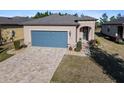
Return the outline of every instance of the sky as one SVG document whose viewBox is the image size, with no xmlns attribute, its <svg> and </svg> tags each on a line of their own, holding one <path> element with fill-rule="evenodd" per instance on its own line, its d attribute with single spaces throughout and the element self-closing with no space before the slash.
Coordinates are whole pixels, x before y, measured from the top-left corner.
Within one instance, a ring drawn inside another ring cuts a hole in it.
<svg viewBox="0 0 124 93">
<path fill-rule="evenodd" d="M 57 12 L 66 13 L 73 14 L 78 13 L 80 15 L 83 13 L 85 15 L 94 17 L 99 19 L 102 15 L 104 13 L 108 13 L 106 14 L 110 17 L 114 15 L 116 16 L 118 13 L 121 13 L 121 15 L 124 15 L 124 10 L 48 10 L 49 11 L 51 11 L 53 13 L 59 13 Z M 31 16 L 29 17 L 33 16 L 38 12 L 43 12 L 47 11 L 47 10 L 0 10 L 0 16 L 12 17 L 15 16 Z"/>
</svg>

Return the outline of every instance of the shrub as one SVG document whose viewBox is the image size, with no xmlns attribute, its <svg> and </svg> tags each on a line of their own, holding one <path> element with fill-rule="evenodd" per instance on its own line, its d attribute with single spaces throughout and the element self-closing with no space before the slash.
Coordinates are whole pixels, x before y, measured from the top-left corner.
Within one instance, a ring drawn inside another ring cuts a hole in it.
<svg viewBox="0 0 124 93">
<path fill-rule="evenodd" d="M 78 52 L 82 49 L 82 44 L 81 40 L 77 42 L 76 47 L 74 50 Z"/>
<path fill-rule="evenodd" d="M 124 42 L 121 38 L 117 37 L 115 42 L 119 44 L 124 44 Z"/>
<path fill-rule="evenodd" d="M 97 38 L 96 40 L 96 44 L 99 45 L 100 45 L 100 42 Z"/>
<path fill-rule="evenodd" d="M 97 39 L 89 41 L 90 48 L 91 47 L 98 47 L 100 45 L 100 41 Z"/>
<path fill-rule="evenodd" d="M 74 51 L 76 51 L 76 48 L 74 48 Z"/>
<path fill-rule="evenodd" d="M 78 41 L 76 47 L 80 49 L 82 49 L 82 42 L 80 41 Z"/>
<path fill-rule="evenodd" d="M 94 40 L 93 40 L 89 41 L 89 43 L 90 47 L 94 47 L 96 45 L 96 41 Z"/>
<path fill-rule="evenodd" d="M 18 41 L 14 41 L 14 46 L 16 50 L 20 49 L 20 40 L 16 40 Z"/>
<path fill-rule="evenodd" d="M 116 39 L 116 43 L 120 44 L 124 44 L 124 41 L 122 39 L 118 38 Z"/>
<path fill-rule="evenodd" d="M 77 48 L 75 48 L 74 51 L 79 52 L 80 52 L 81 49 Z"/>
<path fill-rule="evenodd" d="M 4 51 L 8 49 L 6 48 L 0 48 L 0 53 L 4 52 Z"/>
</svg>

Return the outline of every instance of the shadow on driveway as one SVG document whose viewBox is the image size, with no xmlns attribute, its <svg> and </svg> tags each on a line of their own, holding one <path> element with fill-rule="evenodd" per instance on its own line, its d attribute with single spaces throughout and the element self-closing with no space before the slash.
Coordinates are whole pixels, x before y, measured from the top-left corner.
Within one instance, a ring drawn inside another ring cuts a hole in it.
<svg viewBox="0 0 124 93">
<path fill-rule="evenodd" d="M 124 60 L 118 57 L 118 54 L 113 54 L 113 55 L 106 53 L 108 52 L 101 50 L 103 49 L 95 48 L 90 48 L 91 54 L 91 58 L 95 61 L 93 62 L 97 62 L 95 63 L 102 67 L 102 69 L 103 69 L 105 74 L 109 75 L 112 79 L 119 83 L 124 83 Z"/>
</svg>

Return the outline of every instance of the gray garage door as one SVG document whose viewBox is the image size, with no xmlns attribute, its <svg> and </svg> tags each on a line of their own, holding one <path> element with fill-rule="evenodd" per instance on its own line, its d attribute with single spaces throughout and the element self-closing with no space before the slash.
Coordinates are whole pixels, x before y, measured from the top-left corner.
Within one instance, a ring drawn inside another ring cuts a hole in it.
<svg viewBox="0 0 124 93">
<path fill-rule="evenodd" d="M 65 31 L 33 31 L 35 30 L 31 31 L 32 42 L 32 46 L 36 46 L 47 47 L 55 47 L 66 48 L 67 46 L 67 32 Z"/>
</svg>

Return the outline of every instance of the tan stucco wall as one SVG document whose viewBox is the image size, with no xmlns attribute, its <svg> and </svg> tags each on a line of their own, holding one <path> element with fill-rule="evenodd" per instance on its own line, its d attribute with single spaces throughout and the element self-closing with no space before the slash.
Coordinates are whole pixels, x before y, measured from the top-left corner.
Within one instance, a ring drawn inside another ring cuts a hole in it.
<svg viewBox="0 0 124 93">
<path fill-rule="evenodd" d="M 71 45 L 71 46 L 75 46 L 76 42 L 76 26 L 24 26 L 24 43 L 30 45 L 31 45 L 31 30 L 42 30 L 55 31 L 67 31 L 68 33 L 68 46 Z M 71 36 L 69 36 L 69 32 L 71 32 Z"/>
<path fill-rule="evenodd" d="M 13 31 L 15 31 L 15 36 L 14 40 L 24 39 L 23 26 L 2 26 L 1 29 L 1 33 L 2 37 L 8 41 L 10 41 L 11 33 Z"/>
<path fill-rule="evenodd" d="M 81 31 L 80 33 L 80 28 L 86 26 L 92 27 L 91 28 L 89 34 L 89 40 L 90 40 L 94 39 L 95 25 L 95 21 L 80 21 L 77 23 L 80 23 L 80 25 L 76 30 L 76 26 L 24 26 L 24 43 L 28 45 L 31 45 L 31 31 L 34 30 L 44 30 L 48 31 L 46 30 L 51 31 L 67 31 L 68 33 L 68 46 L 70 46 L 75 47 L 76 43 L 76 38 L 77 36 L 77 41 L 81 38 L 83 38 L 83 35 Z M 70 37 L 69 32 L 71 32 L 71 36 Z M 76 33 L 77 30 L 77 35 Z"/>
<path fill-rule="evenodd" d="M 92 27 L 91 28 L 89 34 L 89 40 L 90 40 L 94 39 L 95 25 L 95 21 L 80 21 L 78 22 L 80 25 L 77 30 L 77 40 L 80 40 L 78 39 L 83 38 L 83 34 L 84 33 L 80 32 L 80 28 L 86 26 Z"/>
</svg>

